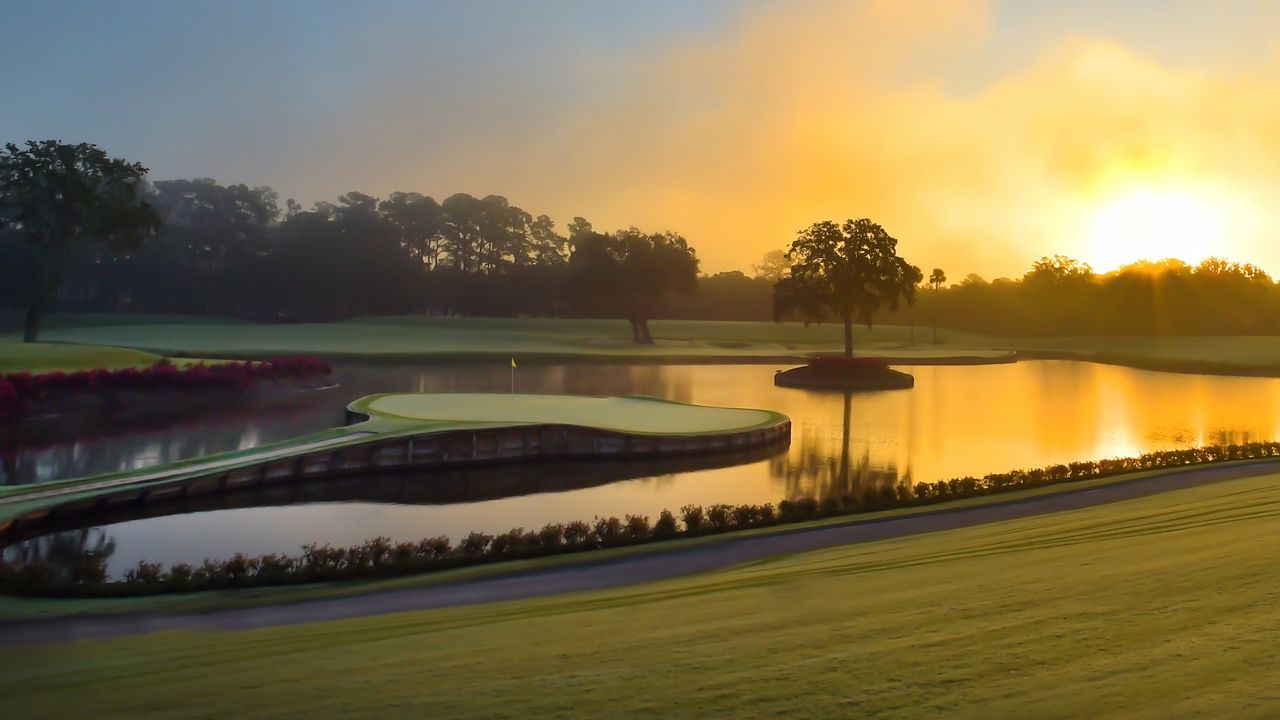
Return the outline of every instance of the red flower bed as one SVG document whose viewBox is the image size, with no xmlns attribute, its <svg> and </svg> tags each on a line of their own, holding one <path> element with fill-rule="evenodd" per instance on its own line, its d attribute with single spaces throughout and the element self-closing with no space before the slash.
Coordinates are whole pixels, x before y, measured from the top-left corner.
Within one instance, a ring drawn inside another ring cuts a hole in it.
<svg viewBox="0 0 1280 720">
<path fill-rule="evenodd" d="M 208 365 L 201 363 L 179 368 L 166 359 L 144 369 L 100 370 L 69 372 L 57 371 L 43 374 L 17 373 L 0 376 L 0 420 L 14 419 L 24 411 L 33 400 L 52 396 L 81 393 L 104 395 L 123 390 L 153 391 L 215 389 L 242 390 L 261 380 L 302 379 L 330 374 L 331 366 L 314 358 L 301 356 L 256 362 L 231 362 Z"/>
<path fill-rule="evenodd" d="M 808 365 L 812 367 L 819 368 L 858 370 L 880 370 L 888 368 L 888 363 L 879 358 L 869 357 L 847 357 L 843 355 L 820 355 L 810 358 Z"/>
<path fill-rule="evenodd" d="M 23 410 L 26 404 L 12 383 L 0 375 L 0 422 L 4 421 L 15 416 Z"/>
</svg>

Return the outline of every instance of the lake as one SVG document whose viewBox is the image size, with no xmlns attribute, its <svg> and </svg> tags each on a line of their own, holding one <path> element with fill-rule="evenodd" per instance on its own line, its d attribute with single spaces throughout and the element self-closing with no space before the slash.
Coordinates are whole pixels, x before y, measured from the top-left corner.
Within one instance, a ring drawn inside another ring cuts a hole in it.
<svg viewBox="0 0 1280 720">
<path fill-rule="evenodd" d="M 168 563 L 227 557 L 234 553 L 296 552 L 306 542 L 349 544 L 382 534 L 398 541 L 442 534 L 456 538 L 471 531 L 494 532 L 598 516 L 651 515 L 687 504 L 776 502 L 790 496 L 839 494 L 873 485 L 917 482 L 1189 446 L 1272 440 L 1280 438 L 1280 380 L 1171 374 L 1069 361 L 1029 361 L 1003 365 L 902 367 L 916 377 L 915 389 L 846 395 L 774 387 L 772 365 L 527 365 L 516 370 L 517 391 L 656 396 L 691 403 L 775 409 L 793 418 L 791 447 L 732 459 L 738 466 L 706 468 L 704 459 L 654 462 L 555 462 L 340 480 L 309 484 L 272 497 L 245 494 L 212 500 L 229 508 L 115 522 L 99 528 L 29 541 L 25 547 L 41 554 L 63 552 L 53 546 L 102 544 L 114 575 L 143 559 Z M 27 483 L 139 467 L 265 443 L 341 423 L 347 401 L 374 392 L 508 391 L 511 371 L 506 361 L 457 364 L 346 366 L 338 368 L 339 388 L 312 393 L 291 404 L 250 408 L 165 427 L 116 433 L 103 426 L 101 437 L 20 450 L 5 460 L 3 483 Z"/>
</svg>

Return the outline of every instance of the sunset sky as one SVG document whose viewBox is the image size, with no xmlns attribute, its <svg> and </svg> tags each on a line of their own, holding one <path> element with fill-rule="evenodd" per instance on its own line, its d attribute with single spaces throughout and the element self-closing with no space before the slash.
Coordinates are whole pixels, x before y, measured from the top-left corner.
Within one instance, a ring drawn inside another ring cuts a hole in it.
<svg viewBox="0 0 1280 720">
<path fill-rule="evenodd" d="M 0 10 L 10 30 L 0 52 L 7 90 L 0 106 L 0 141 L 46 138 L 91 142 L 150 167 L 154 179 L 207 176 L 225 183 L 266 184 L 307 204 L 348 191 L 499 194 L 562 225 L 577 214 L 608 230 L 629 225 L 682 232 L 698 249 L 705 272 L 750 268 L 766 251 L 784 246 L 799 228 L 819 219 L 870 216 L 889 228 L 908 261 L 951 275 L 1018 276 L 1041 254 L 1070 254 L 1105 270 L 1137 257 L 1225 255 L 1280 274 L 1280 208 L 1280 4 L 1250 0 L 1207 2 L 713 2 L 702 0 L 484 2 L 17 2 Z"/>
</svg>

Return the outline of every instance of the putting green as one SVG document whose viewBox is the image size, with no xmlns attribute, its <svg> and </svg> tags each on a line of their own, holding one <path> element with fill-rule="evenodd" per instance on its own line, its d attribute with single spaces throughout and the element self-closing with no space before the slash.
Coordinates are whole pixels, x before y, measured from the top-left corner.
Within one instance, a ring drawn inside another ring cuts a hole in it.
<svg viewBox="0 0 1280 720">
<path fill-rule="evenodd" d="M 640 397 L 609 397 L 562 395 L 453 393 L 449 394 L 393 394 L 372 396 L 352 404 L 353 409 L 380 418 L 435 422 L 467 422 L 530 424 L 567 424 L 634 433 L 693 434 L 738 431 L 774 424 L 782 418 L 779 414 L 763 410 L 698 406 Z"/>
</svg>

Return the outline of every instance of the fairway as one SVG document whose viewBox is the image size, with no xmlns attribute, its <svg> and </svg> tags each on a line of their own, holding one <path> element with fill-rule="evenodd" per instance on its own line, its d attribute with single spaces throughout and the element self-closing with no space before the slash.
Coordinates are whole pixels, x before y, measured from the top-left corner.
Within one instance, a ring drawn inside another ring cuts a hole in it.
<svg viewBox="0 0 1280 720">
<path fill-rule="evenodd" d="M 588 594 L 244 632 L 162 634 L 103 642 L 27 649 L 4 656 L 1 689 L 8 706 L 25 718 L 117 713 L 134 717 L 219 717 L 245 710 L 280 716 L 584 717 L 653 714 L 729 717 L 968 716 L 1078 717 L 1271 716 L 1280 697 L 1275 631 L 1280 627 L 1280 579 L 1272 572 L 1280 544 L 1280 476 L 1270 475 L 1221 483 L 1093 508 L 922 536 L 807 553 L 679 580 Z"/>
<path fill-rule="evenodd" d="M 25 343 L 10 341 L 0 337 L 0 375 L 21 372 L 41 373 L 55 371 L 69 371 L 103 369 L 116 369 L 151 366 L 163 358 L 159 355 L 137 350 L 106 346 L 47 343 Z"/>
<path fill-rule="evenodd" d="M 798 323 L 656 320 L 651 323 L 655 344 L 638 346 L 630 341 L 626 323 L 618 320 L 518 318 L 365 317 L 335 323 L 261 324 L 228 319 L 161 316 L 70 315 L 53 322 L 43 338 L 66 346 L 42 342 L 39 349 L 22 347 L 15 335 L 0 335 L 0 372 L 123 366 L 153 363 L 156 355 L 250 359 L 302 354 L 338 359 L 389 361 L 537 359 L 549 361 L 726 362 L 772 362 L 841 350 L 841 328 L 833 324 L 804 326 Z M 892 325 L 855 328 L 855 354 L 893 358 L 901 363 L 999 361 L 1014 352 L 1028 355 L 1099 361 L 1147 368 L 1222 374 L 1280 374 L 1280 336 L 1091 337 L 995 337 L 942 329 L 939 343 L 912 340 L 911 328 Z M 131 356 L 119 348 L 134 348 L 146 352 Z"/>
<path fill-rule="evenodd" d="M 762 360 L 836 351 L 842 347 L 841 329 L 833 325 L 778 324 L 765 322 L 653 321 L 654 345 L 639 345 L 632 343 L 624 320 L 574 320 L 527 318 L 370 317 L 335 323 L 262 324 L 206 319 L 201 323 L 139 323 L 136 316 L 124 316 L 120 325 L 98 316 L 82 325 L 61 324 L 45 333 L 44 339 L 59 342 L 127 347 L 173 356 L 256 358 L 301 354 L 329 357 L 393 360 L 468 358 L 525 358 L 599 360 L 625 359 L 643 361 Z M 934 359 L 959 355 L 966 358 L 1001 359 L 1008 353 L 984 349 L 979 338 L 966 346 L 907 345 L 907 328 L 878 328 L 857 330 L 857 351 L 865 354 Z"/>
</svg>

